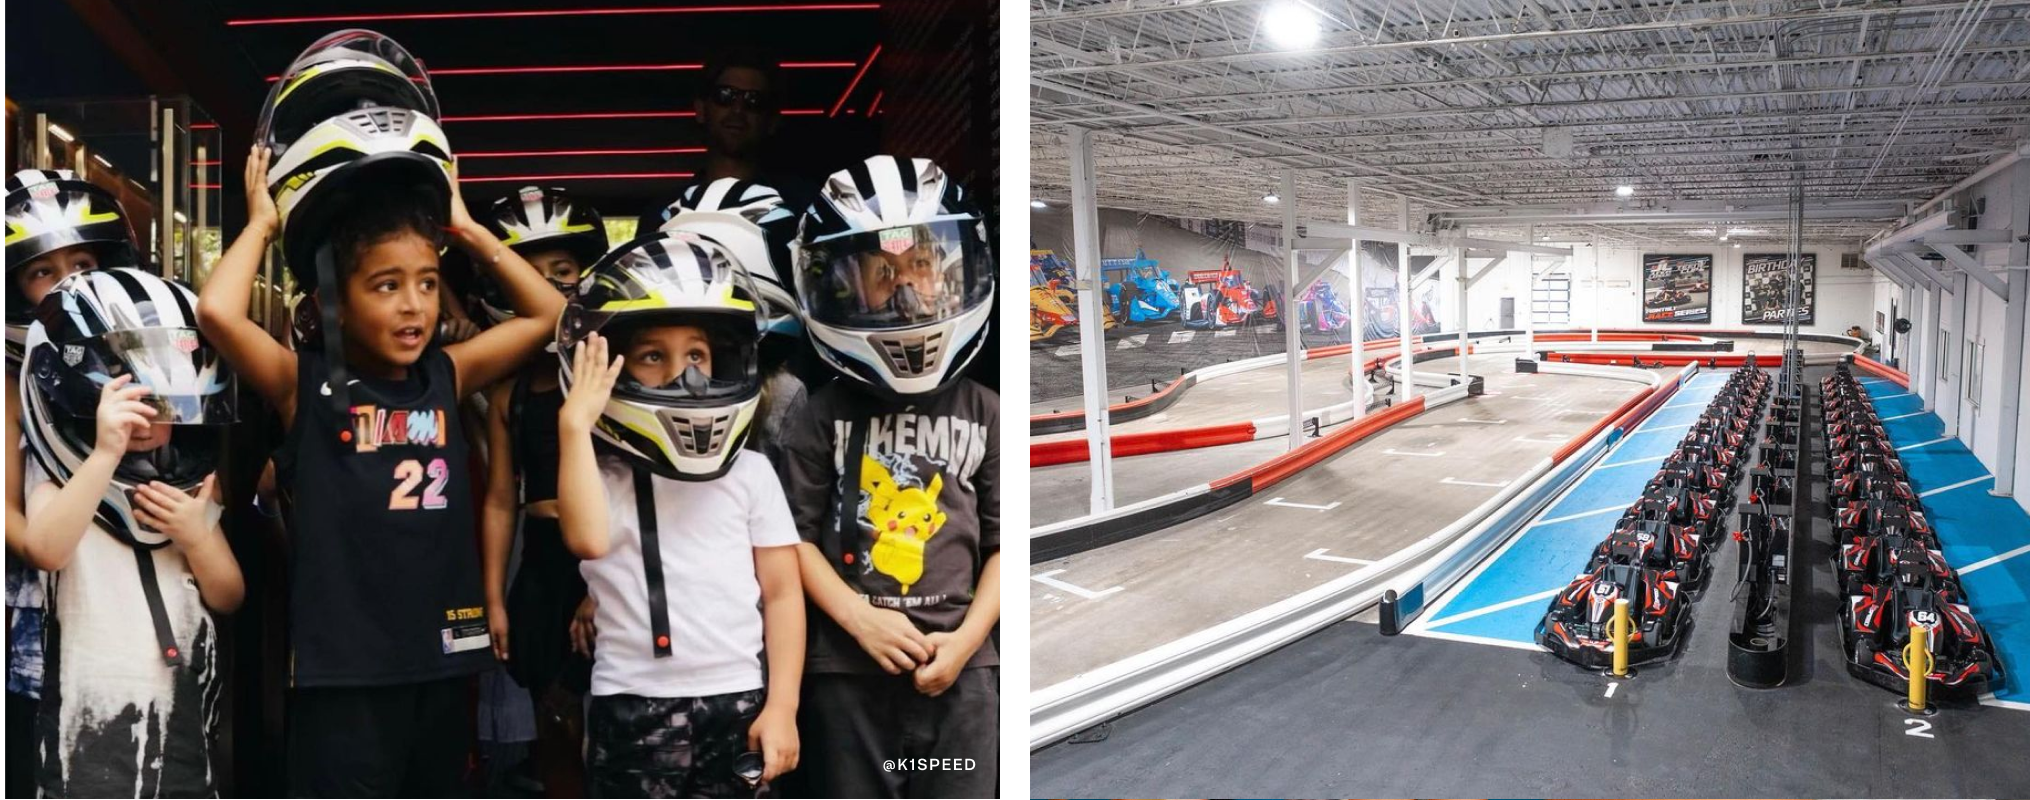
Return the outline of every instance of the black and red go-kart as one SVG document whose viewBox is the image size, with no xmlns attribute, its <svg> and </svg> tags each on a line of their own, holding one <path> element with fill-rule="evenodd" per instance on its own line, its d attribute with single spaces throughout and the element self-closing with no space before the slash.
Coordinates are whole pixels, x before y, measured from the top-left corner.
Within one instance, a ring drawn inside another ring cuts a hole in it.
<svg viewBox="0 0 2030 800">
<path fill-rule="evenodd" d="M 1683 596 L 1676 581 L 1665 579 L 1665 572 L 1632 564 L 1602 564 L 1579 576 L 1555 598 L 1535 633 L 1536 641 L 1557 656 L 1590 669 L 1607 668 L 1612 662 L 1614 600 L 1626 598 L 1630 601 L 1630 618 L 1634 624 L 1629 643 L 1629 663 L 1633 665 L 1670 657 L 1677 646 L 1689 621 Z"/>
<path fill-rule="evenodd" d="M 1851 595 L 1845 612 L 1850 634 L 1846 641 L 1849 673 L 1892 691 L 1904 691 L 1910 676 L 1903 649 L 1910 641 L 1910 627 L 1915 624 L 1927 627 L 1932 665 L 1926 677 L 1941 693 L 1958 697 L 1975 697 L 2000 684 L 2003 669 L 1993 655 L 1992 645 L 1966 605 L 1958 601 L 1953 590 L 1922 580 L 1910 583 L 1898 582 L 1882 585 L 1864 585 L 1860 594 Z M 1928 571 L 1927 567 L 1913 565 L 1913 571 Z"/>
</svg>

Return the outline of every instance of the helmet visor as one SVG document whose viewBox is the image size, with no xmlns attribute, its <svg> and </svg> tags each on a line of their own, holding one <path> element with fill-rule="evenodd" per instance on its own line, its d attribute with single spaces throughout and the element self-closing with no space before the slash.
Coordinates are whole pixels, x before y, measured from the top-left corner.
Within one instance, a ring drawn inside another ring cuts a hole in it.
<svg viewBox="0 0 2030 800">
<path fill-rule="evenodd" d="M 679 407 L 722 404 L 749 398 L 759 391 L 757 346 L 758 336 L 752 317 L 730 312 L 669 311 L 617 317 L 602 335 L 611 336 L 614 352 L 626 360 L 614 388 L 614 396 L 652 405 Z"/>
<path fill-rule="evenodd" d="M 953 318 L 991 298 L 994 286 L 992 261 L 982 228 L 981 220 L 961 217 L 844 236 L 803 246 L 803 274 L 798 284 L 804 307 L 815 322 L 851 329 L 876 330 L 916 326 Z"/>
<path fill-rule="evenodd" d="M 131 373 L 133 385 L 148 386 L 152 391 L 137 400 L 156 409 L 155 423 L 180 424 L 227 424 L 237 421 L 233 376 L 215 349 L 206 344 L 194 327 L 161 327 L 112 331 L 100 336 L 55 344 L 36 350 L 34 370 L 39 380 L 56 389 L 56 405 L 76 417 L 95 416 L 100 390 L 111 380 Z"/>
</svg>

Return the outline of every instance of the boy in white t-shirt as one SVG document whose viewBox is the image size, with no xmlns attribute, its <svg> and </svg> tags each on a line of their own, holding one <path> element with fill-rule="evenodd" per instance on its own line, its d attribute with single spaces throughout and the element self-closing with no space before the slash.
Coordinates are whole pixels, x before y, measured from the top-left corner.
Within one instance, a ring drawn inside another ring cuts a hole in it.
<svg viewBox="0 0 2030 800">
<path fill-rule="evenodd" d="M 728 249 L 695 234 L 669 233 L 624 245 L 593 265 L 564 313 L 558 352 L 567 362 L 559 423 L 558 507 L 564 542 L 577 557 L 596 608 L 594 663 L 586 726 L 588 793 L 594 796 L 760 797 L 771 779 L 796 767 L 799 749 L 795 722 L 806 636 L 796 546 L 800 540 L 777 478 L 763 453 L 740 452 L 762 394 L 756 351 L 760 328 L 756 293 Z M 608 362 L 608 336 L 621 356 Z M 595 436 L 607 455 L 594 454 Z"/>
</svg>

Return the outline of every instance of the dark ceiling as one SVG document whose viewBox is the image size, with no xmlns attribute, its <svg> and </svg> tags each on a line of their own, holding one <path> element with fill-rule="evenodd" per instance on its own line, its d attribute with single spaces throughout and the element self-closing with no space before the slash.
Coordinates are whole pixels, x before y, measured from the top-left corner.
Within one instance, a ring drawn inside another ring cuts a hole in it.
<svg viewBox="0 0 2030 800">
<path fill-rule="evenodd" d="M 303 48 L 331 30 L 366 27 L 396 38 L 431 70 L 454 151 L 462 156 L 466 195 L 476 207 L 529 181 L 565 186 L 590 199 L 608 214 L 631 215 L 668 200 L 702 161 L 700 131 L 689 116 L 703 61 L 715 47 L 738 42 L 771 48 L 785 65 L 784 118 L 772 159 L 783 168 L 815 177 L 872 151 L 880 133 L 866 115 L 884 89 L 880 59 L 855 82 L 882 39 L 879 2 L 802 2 L 795 0 L 637 0 L 579 3 L 568 0 L 469 0 L 428 3 L 241 0 L 28 0 L 9 4 L 9 95 L 19 99 L 80 95 L 113 96 L 141 91 L 186 92 L 222 124 L 228 152 L 243 150 L 269 81 Z M 46 29 L 18 24 L 46 18 L 59 21 Z M 24 35 L 45 30 L 64 32 L 61 39 Z M 91 68 L 74 72 L 53 65 L 80 63 Z M 240 158 L 228 157 L 222 168 L 237 171 Z M 97 37 L 79 38 L 79 20 Z M 167 69 L 145 67 L 150 56 Z M 118 47 L 123 32 L 136 42 Z"/>
</svg>

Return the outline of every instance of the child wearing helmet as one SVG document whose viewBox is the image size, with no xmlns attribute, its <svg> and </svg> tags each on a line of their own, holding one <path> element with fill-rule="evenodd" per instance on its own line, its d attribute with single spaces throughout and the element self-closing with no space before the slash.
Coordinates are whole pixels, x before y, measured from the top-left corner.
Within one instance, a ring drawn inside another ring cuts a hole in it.
<svg viewBox="0 0 2030 800">
<path fill-rule="evenodd" d="M 21 170 L 6 180 L 6 311 L 5 438 L 9 445 L 6 462 L 6 603 L 8 610 L 7 718 L 14 743 L 7 748 L 9 796 L 34 793 L 32 727 L 41 690 L 44 598 L 44 576 L 19 556 L 26 529 L 24 490 L 28 482 L 26 447 L 22 445 L 21 407 L 16 385 L 26 337 L 36 305 L 53 286 L 72 273 L 104 266 L 134 266 L 137 250 L 123 210 L 110 192 L 80 179 L 69 170 Z"/>
<path fill-rule="evenodd" d="M 43 796 L 210 796 L 215 794 L 216 709 L 224 688 L 214 615 L 237 609 L 245 589 L 236 560 L 217 526 L 218 508 L 213 489 L 221 425 L 234 421 L 232 379 L 193 325 L 194 296 L 187 288 L 138 269 L 112 268 L 76 274 L 57 284 L 41 302 L 26 339 L 23 399 L 27 440 L 43 477 L 30 489 L 21 553 L 35 568 L 49 570 L 43 694 L 36 726 L 38 789 Z"/>
<path fill-rule="evenodd" d="M 201 327 L 243 378 L 280 414 L 287 433 L 275 460 L 278 480 L 290 493 L 290 680 L 294 689 L 288 717 L 289 794 L 445 796 L 459 793 L 473 731 L 469 715 L 471 676 L 494 665 L 476 533 L 468 431 L 458 412 L 461 398 L 510 374 L 550 338 L 564 300 L 518 255 L 470 217 L 460 195 L 427 76 L 398 44 L 366 31 L 341 31 L 316 42 L 285 71 L 266 102 L 245 171 L 248 225 L 216 264 L 198 303 Z M 437 336 L 441 299 L 439 249 L 448 240 L 501 283 L 518 316 L 466 340 L 446 345 Z M 271 240 L 278 235 L 287 268 L 319 301 L 321 349 L 292 352 L 247 317 L 254 275 Z"/>
<path fill-rule="evenodd" d="M 781 433 L 789 420 L 802 412 L 807 401 L 807 390 L 797 371 L 803 352 L 803 329 L 787 276 L 790 270 L 788 248 L 795 235 L 797 215 L 774 188 L 734 177 L 690 184 L 660 216 L 659 231 L 685 231 L 709 239 L 731 249 L 762 297 L 765 329 L 759 349 L 766 390 L 753 446 L 770 456 L 771 463 L 780 463 Z"/>
<path fill-rule="evenodd" d="M 575 620 L 591 611 L 578 560 L 565 548 L 557 519 L 557 412 L 564 401 L 554 362 L 535 357 L 511 379 L 486 388 L 487 484 L 481 522 L 482 559 L 488 616 L 495 656 L 543 712 L 536 715 L 537 740 L 531 755 L 538 775 L 566 785 L 546 787 L 568 793 L 582 780 L 583 694 L 590 686 L 589 652 L 579 652 L 570 633 Z M 574 293 L 581 275 L 608 250 L 608 236 L 599 212 L 558 188 L 527 186 L 495 202 L 481 221 L 502 242 L 523 256 L 564 297 Z M 514 317 L 498 282 L 481 277 L 478 295 L 485 317 L 494 325 Z M 519 521 L 522 553 L 510 587 L 508 573 Z"/>
<path fill-rule="evenodd" d="M 805 636 L 794 527 L 779 483 L 764 453 L 742 451 L 763 393 L 756 347 L 762 323 L 760 296 L 732 250 L 710 239 L 678 230 L 624 244 L 594 266 L 565 312 L 557 340 L 567 398 L 558 414 L 558 510 L 565 543 L 577 556 L 596 609 L 594 660 L 586 727 L 588 788 L 592 796 L 760 797 L 767 782 L 797 766 L 799 750 L 796 720 Z"/>
<path fill-rule="evenodd" d="M 801 222 L 794 279 L 807 330 L 819 355 L 841 378 L 816 392 L 788 435 L 782 477 L 799 533 L 803 585 L 814 606 L 801 725 L 814 744 L 805 760 L 805 780 L 837 797 L 985 797 L 996 791 L 999 715 L 998 653 L 991 636 L 999 611 L 998 397 L 962 373 L 985 340 L 994 287 L 994 266 L 985 219 L 960 185 L 929 160 L 878 156 L 832 175 Z M 970 771 L 899 772 L 883 763 L 907 757 L 971 759 Z"/>
</svg>

